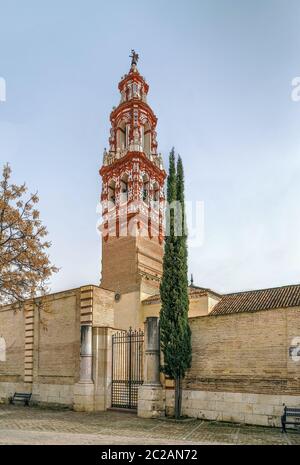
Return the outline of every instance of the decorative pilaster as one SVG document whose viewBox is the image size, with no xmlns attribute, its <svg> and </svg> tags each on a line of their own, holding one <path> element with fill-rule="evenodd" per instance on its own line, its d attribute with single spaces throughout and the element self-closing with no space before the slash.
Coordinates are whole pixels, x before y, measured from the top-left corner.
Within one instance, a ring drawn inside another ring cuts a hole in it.
<svg viewBox="0 0 300 465">
<path fill-rule="evenodd" d="M 80 382 L 88 383 L 93 382 L 92 377 L 92 333 L 93 304 L 93 290 L 92 286 L 81 287 L 80 305 L 81 311 L 81 331 L 80 370 Z"/>
<path fill-rule="evenodd" d="M 25 327 L 24 362 L 24 382 L 32 385 L 33 379 L 33 362 L 34 340 L 34 307 L 32 303 L 30 304 L 26 304 L 24 313 L 25 317 Z"/>
<path fill-rule="evenodd" d="M 80 349 L 80 380 L 74 387 L 74 409 L 78 411 L 94 411 L 94 392 L 93 373 L 92 369 L 93 365 L 93 339 L 92 335 L 93 301 L 93 290 L 92 286 L 81 287 L 80 302 L 80 320 L 81 324 L 80 329 L 81 342 Z"/>
<path fill-rule="evenodd" d="M 80 301 L 80 317 L 81 325 L 92 325 L 92 320 L 93 298 L 93 287 L 91 286 L 86 286 L 81 288 Z"/>
</svg>

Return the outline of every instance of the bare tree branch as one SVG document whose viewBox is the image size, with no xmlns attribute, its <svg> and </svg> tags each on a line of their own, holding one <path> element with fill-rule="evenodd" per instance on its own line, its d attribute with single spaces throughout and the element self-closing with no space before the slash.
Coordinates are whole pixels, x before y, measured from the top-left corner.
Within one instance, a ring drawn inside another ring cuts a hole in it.
<svg viewBox="0 0 300 465">
<path fill-rule="evenodd" d="M 0 182 L 0 304 L 16 303 L 21 306 L 24 301 L 46 293 L 48 289 L 47 283 L 52 274 L 59 270 L 52 265 L 46 252 L 52 244 L 44 240 L 48 233 L 46 227 L 41 223 L 39 212 L 36 207 L 38 200 L 37 193 L 29 195 L 27 199 L 23 198 L 27 192 L 26 184 L 19 185 L 10 183 L 11 171 L 9 166 L 5 164 Z"/>
</svg>

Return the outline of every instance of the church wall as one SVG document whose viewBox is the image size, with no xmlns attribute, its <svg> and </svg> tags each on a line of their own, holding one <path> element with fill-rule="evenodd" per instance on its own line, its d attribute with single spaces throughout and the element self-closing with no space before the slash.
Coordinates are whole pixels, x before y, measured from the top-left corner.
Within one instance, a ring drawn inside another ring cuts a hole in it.
<svg viewBox="0 0 300 465">
<path fill-rule="evenodd" d="M 71 293 L 53 300 L 49 305 L 49 309 L 41 314 L 41 318 L 37 317 L 37 321 L 35 327 L 35 335 L 37 339 L 35 345 L 35 355 L 38 366 L 35 380 L 41 382 L 52 382 L 56 383 L 73 382 L 78 375 L 78 368 L 76 371 L 76 364 L 79 353 L 79 316 L 76 293 Z"/>
<path fill-rule="evenodd" d="M 113 331 L 114 325 L 114 293 L 96 286 L 85 286 L 80 288 L 49 295 L 42 299 L 42 304 L 39 308 L 28 300 L 23 310 L 14 312 L 11 306 L 0 307 L 0 401 L 5 402 L 16 392 L 32 392 L 32 403 L 47 404 L 55 404 L 73 406 L 74 400 L 74 389 L 80 380 L 81 346 L 81 326 L 93 326 L 97 330 Z M 102 380 L 97 378 L 99 369 L 94 373 L 95 377 L 96 388 Z M 99 354 L 93 352 L 94 364 L 98 363 Z M 128 328 L 128 316 L 124 315 L 124 325 Z"/>
<path fill-rule="evenodd" d="M 22 356 L 24 351 L 25 333 L 25 322 L 24 313 L 21 311 L 11 311 L 10 307 L 8 306 L 0 310 L 0 337 L 4 339 L 5 343 L 5 352 L 0 360 L 0 382 L 14 382 L 23 381 L 24 375 L 24 359 Z"/>
<path fill-rule="evenodd" d="M 213 308 L 217 302 L 217 300 L 213 299 L 207 295 L 204 295 L 196 297 L 190 298 L 189 305 L 189 318 L 192 318 L 200 316 L 206 316 Z M 161 306 L 160 302 L 155 301 L 150 304 L 142 304 L 143 319 L 145 321 L 147 317 L 154 316 L 159 316 Z"/>
<path fill-rule="evenodd" d="M 16 386 L 20 386 L 24 391 L 24 354 L 25 332 L 25 322 L 24 313 L 20 311 L 13 312 L 9 306 L 0 309 L 0 336 L 6 349 L 2 351 L 0 362 L 0 402 L 1 402 L 8 398 L 10 394 L 16 390 Z"/>
<path fill-rule="evenodd" d="M 93 306 L 92 310 L 93 314 L 93 326 L 110 327 L 114 327 L 115 314 L 114 311 L 114 293 L 110 291 L 101 288 L 93 287 Z"/>
<path fill-rule="evenodd" d="M 208 294 L 197 298 L 191 299 L 190 298 L 189 307 L 189 318 L 191 318 L 199 316 L 203 316 L 208 314 L 208 302 L 209 298 Z"/>
<path fill-rule="evenodd" d="M 184 381 L 183 404 L 183 414 L 193 417 L 267 425 L 279 425 L 283 402 L 290 406 L 300 405 L 300 361 L 293 361 L 288 351 L 294 344 L 294 338 L 300 336 L 300 307 L 283 309 L 219 316 L 210 316 L 191 319 L 193 356 L 192 365 Z M 167 410 L 171 413 L 173 390 L 167 388 Z"/>
<path fill-rule="evenodd" d="M 147 317 L 156 316 L 158 317 L 160 312 L 161 305 L 160 301 L 159 303 L 154 303 L 150 305 L 142 305 L 143 313 L 143 318 L 145 322 Z"/>
<path fill-rule="evenodd" d="M 33 401 L 41 403 L 46 403 L 72 405 L 73 399 L 73 386 L 79 377 L 80 335 L 80 289 L 74 290 L 52 295 L 48 297 L 44 309 L 39 314 L 35 312 L 34 341 L 34 352 L 33 381 Z"/>
<path fill-rule="evenodd" d="M 300 392 L 300 363 L 293 362 L 289 354 L 289 348 L 292 344 L 292 339 L 300 334 L 300 308 L 293 308 L 263 311 L 252 313 L 239 313 L 221 316 L 209 316 L 190 320 L 192 334 L 193 356 L 193 363 L 186 380 L 186 386 L 190 388 L 196 387 L 209 389 L 236 390 L 237 384 L 240 390 L 264 393 L 284 392 L 288 394 L 296 391 Z"/>
<path fill-rule="evenodd" d="M 119 301 L 114 303 L 114 316 L 115 314 L 114 323 L 114 327 L 118 329 L 123 329 L 127 330 L 131 326 L 133 329 L 142 328 L 143 322 L 141 317 L 140 306 L 140 290 L 128 293 L 121 294 L 121 297 Z"/>
<path fill-rule="evenodd" d="M 30 303 L 26 304 L 25 309 L 14 312 L 10 306 L 0 308 L 0 337 L 4 336 L 6 343 L 6 362 L 0 362 L 0 401 L 6 401 L 15 392 L 32 392 L 32 402 L 72 405 L 73 397 L 73 385 L 79 374 L 80 332 L 80 326 L 79 290 L 74 290 L 50 295 L 43 299 L 43 304 L 41 308 L 33 307 Z"/>
</svg>

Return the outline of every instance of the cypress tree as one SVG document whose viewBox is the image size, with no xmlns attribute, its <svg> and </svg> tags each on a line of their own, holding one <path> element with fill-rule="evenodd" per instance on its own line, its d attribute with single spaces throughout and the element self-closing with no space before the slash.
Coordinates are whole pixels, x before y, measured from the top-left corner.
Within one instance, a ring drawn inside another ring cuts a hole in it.
<svg viewBox="0 0 300 465">
<path fill-rule="evenodd" d="M 188 320 L 189 303 L 188 288 L 188 267 L 187 260 L 188 256 L 187 243 L 187 232 L 185 208 L 184 183 L 184 171 L 181 157 L 179 155 L 177 163 L 177 176 L 176 180 L 177 198 L 181 208 L 180 210 L 181 214 L 178 218 L 180 225 L 176 239 L 176 252 L 179 261 L 178 270 L 179 277 L 178 282 L 178 293 L 180 305 L 180 323 L 182 327 L 181 332 L 181 364 L 179 374 L 179 379 L 177 383 L 177 399 L 179 415 L 181 411 L 181 401 L 182 397 L 181 382 L 182 378 L 184 378 L 186 371 L 191 365 L 192 356 L 191 339 L 191 333 Z"/>
<path fill-rule="evenodd" d="M 182 162 L 180 156 L 177 163 L 177 174 L 175 167 L 175 154 L 173 148 L 169 160 L 169 174 L 167 184 L 167 198 L 169 211 L 167 217 L 169 233 L 165 239 L 165 250 L 163 264 L 163 275 L 160 288 L 162 306 L 160 316 L 161 345 L 164 356 L 163 372 L 175 381 L 175 416 L 179 419 L 181 412 L 181 399 L 182 395 L 181 382 L 191 363 L 191 337 L 188 319 L 188 310 L 189 306 L 188 293 L 187 262 L 187 240 L 184 201 L 184 178 Z M 170 204 L 176 200 L 180 207 L 180 212 L 170 209 Z"/>
</svg>

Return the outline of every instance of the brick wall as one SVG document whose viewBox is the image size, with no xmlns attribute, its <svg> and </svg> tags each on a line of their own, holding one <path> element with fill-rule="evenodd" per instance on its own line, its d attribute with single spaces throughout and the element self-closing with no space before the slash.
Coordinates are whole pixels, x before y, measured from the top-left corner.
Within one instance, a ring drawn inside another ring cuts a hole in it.
<svg viewBox="0 0 300 465">
<path fill-rule="evenodd" d="M 0 382 L 21 382 L 24 378 L 24 359 L 25 329 L 25 320 L 24 313 L 20 311 L 12 312 L 9 306 L 0 309 L 0 337 L 4 338 L 6 347 L 5 361 L 0 361 Z"/>
<path fill-rule="evenodd" d="M 137 290 L 139 286 L 138 275 L 137 261 L 136 238 L 129 236 L 124 237 L 111 237 L 106 241 L 102 240 L 102 276 L 101 285 L 103 288 L 125 293 Z"/>
<path fill-rule="evenodd" d="M 151 278 L 147 284 L 153 288 L 151 293 L 156 293 L 159 286 L 159 278 L 162 272 L 162 263 L 163 249 L 156 238 L 151 239 L 143 237 L 135 237 L 127 236 L 125 237 L 111 237 L 106 241 L 102 240 L 102 276 L 101 285 L 103 288 L 125 293 L 134 292 L 140 288 L 141 280 L 147 277 Z"/>
<path fill-rule="evenodd" d="M 188 372 L 183 384 L 182 410 L 184 415 L 206 419 L 237 422 L 260 425 L 279 426 L 284 403 L 289 406 L 300 406 L 300 361 L 293 361 L 288 349 L 293 345 L 293 339 L 300 336 L 300 308 L 291 308 L 220 316 L 206 316 L 191 319 L 193 358 L 191 368 Z M 166 394 L 166 409 L 168 414 L 173 414 L 174 394 L 173 388 L 168 388 Z"/>
<path fill-rule="evenodd" d="M 283 309 L 263 311 L 254 313 L 244 313 L 222 316 L 209 316 L 190 319 L 192 334 L 193 358 L 192 367 L 188 372 L 185 382 L 185 388 L 190 389 L 218 390 L 236 392 L 300 394 L 300 362 L 294 362 L 289 355 L 289 348 L 292 344 L 293 338 L 300 335 L 300 308 Z"/>
<path fill-rule="evenodd" d="M 34 364 L 35 368 L 34 377 L 34 382 L 57 384 L 73 384 L 79 377 L 80 332 L 80 325 L 79 292 L 75 290 L 56 295 L 52 298 L 48 298 L 48 305 L 45 310 L 35 316 L 34 353 Z"/>
<path fill-rule="evenodd" d="M 15 313 L 10 306 L 0 308 L 0 338 L 5 340 L 6 347 L 5 360 L 2 351 L 0 359 L 0 401 L 6 401 L 15 391 L 32 392 L 33 402 L 69 405 L 73 405 L 74 399 L 74 387 L 80 378 L 80 325 L 88 325 L 98 327 L 110 327 L 114 325 L 114 293 L 94 286 L 85 286 L 80 288 L 49 295 L 43 298 L 41 307 L 32 302 L 27 302 L 24 310 Z"/>
<path fill-rule="evenodd" d="M 71 405 L 73 398 L 73 384 L 79 378 L 80 348 L 80 288 L 47 296 L 43 301 L 43 305 L 39 308 L 28 301 L 23 310 L 15 311 L 9 306 L 0 308 L 0 337 L 4 337 L 6 344 L 6 360 L 0 362 L 0 400 L 5 401 L 16 391 L 33 392 L 33 401 L 44 403 L 57 403 Z"/>
</svg>

